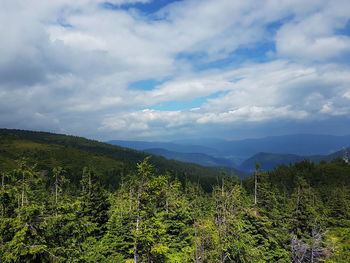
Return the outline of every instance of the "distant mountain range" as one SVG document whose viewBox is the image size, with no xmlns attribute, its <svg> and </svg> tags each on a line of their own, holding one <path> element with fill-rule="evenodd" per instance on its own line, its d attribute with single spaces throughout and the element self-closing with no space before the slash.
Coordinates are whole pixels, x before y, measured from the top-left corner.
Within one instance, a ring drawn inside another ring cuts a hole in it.
<svg viewBox="0 0 350 263">
<path fill-rule="evenodd" d="M 143 151 L 154 154 L 162 156 L 168 159 L 178 160 L 178 161 L 195 163 L 203 166 L 218 167 L 229 167 L 234 168 L 232 172 L 241 177 L 245 177 L 247 172 L 253 172 L 255 167 L 255 163 L 259 163 L 259 164 L 264 171 L 275 169 L 274 168 L 279 165 L 284 164 L 288 165 L 305 160 L 309 160 L 318 163 L 322 161 L 326 161 L 328 162 L 334 159 L 343 157 L 344 151 L 342 150 L 333 153 L 328 155 L 323 155 L 303 156 L 291 154 L 258 153 L 247 159 L 239 165 L 236 165 L 228 159 L 222 158 L 216 158 L 205 154 L 197 153 L 184 153 L 174 152 L 162 149 L 146 149 Z M 350 153 L 350 147 L 346 150 Z"/>
<path fill-rule="evenodd" d="M 216 155 L 218 151 L 214 148 L 205 146 L 189 144 L 185 144 L 169 142 L 159 142 L 137 141 L 129 141 L 117 140 L 113 140 L 111 141 L 107 141 L 107 143 L 137 150 L 145 151 L 143 150 L 148 149 L 164 149 L 170 151 L 180 152 L 185 153 L 202 153 L 212 155 Z"/>
<path fill-rule="evenodd" d="M 176 161 L 195 163 L 202 166 L 217 167 L 217 170 L 224 171 L 229 174 L 234 174 L 241 178 L 249 176 L 249 173 L 239 170 L 235 168 L 237 166 L 233 162 L 228 159 L 222 158 L 217 158 L 206 154 L 200 153 L 185 153 L 170 151 L 164 149 L 158 148 L 154 148 L 150 149 L 146 149 L 142 151 L 156 155 L 162 156 L 170 160 L 178 160 Z"/>
<path fill-rule="evenodd" d="M 186 162 L 191 162 L 199 164 L 205 166 L 223 166 L 232 167 L 233 163 L 229 160 L 224 158 L 216 158 L 212 156 L 202 153 L 186 153 L 171 151 L 165 149 L 159 148 L 153 148 L 149 149 L 145 149 L 142 151 L 162 156 L 168 159 L 173 159 Z"/>
<path fill-rule="evenodd" d="M 294 134 L 296 135 L 273 136 L 261 138 L 256 138 L 240 140 L 229 140 L 229 141 L 217 139 L 196 139 L 190 140 L 191 144 L 204 146 L 216 149 L 216 156 L 226 157 L 229 156 L 240 156 L 246 158 L 258 153 L 263 152 L 283 154 L 308 155 L 326 155 L 348 146 L 350 145 L 350 135 L 339 136 L 329 135 L 301 134 Z M 173 142 L 185 144 L 186 140 L 178 141 Z"/>
<path fill-rule="evenodd" d="M 276 153 L 281 154 L 312 155 L 326 155 L 336 151 L 346 146 L 350 146 L 350 135 L 339 136 L 329 135 L 299 134 L 294 135 L 273 136 L 262 138 L 258 138 L 239 140 L 225 140 L 208 138 L 204 139 L 178 140 L 170 142 L 157 142 L 135 141 L 126 141 L 116 140 L 106 142 L 108 143 L 138 150 L 141 150 L 155 148 L 162 148 L 170 151 L 190 153 L 204 153 L 216 157 L 222 157 L 226 158 L 234 156 L 245 159 L 260 152 Z"/>
<path fill-rule="evenodd" d="M 261 152 L 251 157 L 246 160 L 237 168 L 243 171 L 252 172 L 255 167 L 255 163 L 259 163 L 259 164 L 264 171 L 275 169 L 274 168 L 279 165 L 284 164 L 288 165 L 305 160 L 309 160 L 315 163 L 318 163 L 322 161 L 326 161 L 328 162 L 334 159 L 338 158 L 342 158 L 344 154 L 344 150 L 340 150 L 335 152 L 328 155 L 301 156 L 292 154 L 281 154 L 265 153 Z M 348 153 L 350 150 L 350 148 L 347 148 Z"/>
<path fill-rule="evenodd" d="M 108 143 L 139 150 L 162 156 L 169 159 L 195 163 L 206 166 L 212 166 L 229 167 L 246 172 L 251 172 L 255 167 L 255 162 L 258 162 L 264 170 L 270 170 L 281 164 L 289 164 L 304 160 L 310 160 L 317 163 L 323 160 L 329 161 L 335 158 L 343 157 L 343 151 L 339 151 L 342 147 L 350 145 L 350 135 L 341 136 L 300 134 L 298 135 L 274 136 L 257 139 L 249 139 L 232 141 L 228 141 L 217 139 L 205 139 L 185 140 L 170 142 L 121 141 L 109 141 Z"/>
</svg>

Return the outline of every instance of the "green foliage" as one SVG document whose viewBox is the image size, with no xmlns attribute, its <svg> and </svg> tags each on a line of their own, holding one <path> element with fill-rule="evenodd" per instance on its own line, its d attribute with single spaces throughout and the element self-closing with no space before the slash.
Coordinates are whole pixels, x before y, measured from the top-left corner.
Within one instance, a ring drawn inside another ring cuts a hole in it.
<svg viewBox="0 0 350 263">
<path fill-rule="evenodd" d="M 190 177 L 190 172 L 193 167 L 174 162 L 158 164 L 162 159 L 147 157 L 138 152 L 123 150 L 127 157 L 117 158 L 117 148 L 81 138 L 50 134 L 15 131 L 11 134 L 1 131 L 0 138 L 2 148 L 0 152 L 0 173 L 1 177 L 0 196 L 0 262 L 134 262 L 134 257 L 139 262 L 193 262 L 197 263 L 212 262 L 289 262 L 297 258 L 301 262 L 350 262 L 350 166 L 339 160 L 329 163 L 324 162 L 317 165 L 305 161 L 288 166 L 281 166 L 270 172 L 259 172 L 257 179 L 257 204 L 254 205 L 254 177 L 239 181 L 236 177 L 218 173 L 216 177 L 197 177 L 197 169 Z M 168 171 L 158 168 L 169 164 Z M 174 169 L 177 164 L 181 168 Z"/>
</svg>

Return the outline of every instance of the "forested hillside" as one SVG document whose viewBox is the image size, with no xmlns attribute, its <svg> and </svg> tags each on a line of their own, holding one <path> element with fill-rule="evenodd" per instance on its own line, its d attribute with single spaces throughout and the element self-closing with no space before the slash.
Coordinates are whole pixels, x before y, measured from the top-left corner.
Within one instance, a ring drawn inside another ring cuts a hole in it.
<svg viewBox="0 0 350 263">
<path fill-rule="evenodd" d="M 0 200 L 0 262 L 197 262 L 350 262 L 350 165 L 340 159 L 316 164 L 306 161 L 287 166 L 280 166 L 272 171 L 261 171 L 257 165 L 254 177 L 240 180 L 236 177 L 194 165 L 168 161 L 159 157 L 149 157 L 144 153 L 107 145 L 77 137 L 42 133 L 8 130 L 2 130 L 0 134 L 0 171 L 1 177 Z"/>
<path fill-rule="evenodd" d="M 14 161 L 23 156 L 34 162 L 37 162 L 40 170 L 49 170 L 59 165 L 65 167 L 69 172 L 70 180 L 76 180 L 81 174 L 83 167 L 87 166 L 96 168 L 100 179 L 103 183 L 103 187 L 117 187 L 122 174 L 129 170 L 135 170 L 137 163 L 151 154 L 143 152 L 86 139 L 81 137 L 72 136 L 43 132 L 39 132 L 20 130 L 0 129 L 0 168 L 5 170 L 15 168 L 16 166 Z M 185 163 L 173 160 L 168 160 L 160 156 L 152 155 L 150 162 L 161 172 L 171 171 L 173 176 L 177 177 L 181 181 L 189 180 L 195 182 L 199 182 L 206 191 L 211 191 L 211 185 L 217 181 L 216 177 L 221 175 L 219 170 L 190 163 Z"/>
</svg>

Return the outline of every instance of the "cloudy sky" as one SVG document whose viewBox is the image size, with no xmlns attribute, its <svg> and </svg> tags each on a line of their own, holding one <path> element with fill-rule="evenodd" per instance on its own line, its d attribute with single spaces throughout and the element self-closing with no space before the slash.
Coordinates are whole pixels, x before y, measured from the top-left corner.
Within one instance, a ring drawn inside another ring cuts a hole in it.
<svg viewBox="0 0 350 263">
<path fill-rule="evenodd" d="M 212 137 L 229 139 L 298 133 L 350 134 L 350 0 L 185 0 L 181 1 L 159 0 L 112 0 L 107 2 L 98 0 L 0 0 L 0 127 L 39 130 L 71 134 L 102 140 L 117 139 L 168 140 L 184 138 Z"/>
</svg>

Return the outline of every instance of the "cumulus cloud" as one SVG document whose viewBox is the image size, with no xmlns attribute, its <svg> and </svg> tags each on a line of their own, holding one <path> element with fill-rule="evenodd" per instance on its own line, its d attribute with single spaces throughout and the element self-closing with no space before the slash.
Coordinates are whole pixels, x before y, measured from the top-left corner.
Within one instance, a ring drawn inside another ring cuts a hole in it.
<svg viewBox="0 0 350 263">
<path fill-rule="evenodd" d="M 132 136 L 150 136 L 166 132 L 173 135 L 175 130 L 187 133 L 203 131 L 203 125 L 223 125 L 253 123 L 267 123 L 274 120 L 316 120 L 349 115 L 349 63 L 336 61 L 350 54 L 350 36 L 346 31 L 350 17 L 348 12 L 350 3 L 345 0 L 291 0 L 279 1 L 269 0 L 256 2 L 223 0 L 213 1 L 208 0 L 198 1 L 192 0 L 172 2 L 151 13 L 139 10 L 134 4 L 156 5 L 156 1 L 142 0 L 114 0 L 106 2 L 99 0 L 63 0 L 43 1 L 5 0 L 0 2 L 0 74 L 0 126 L 7 127 L 37 129 L 60 131 L 92 137 L 104 138 L 104 134 L 113 132 L 118 136 L 128 136 L 123 131 L 133 131 Z M 130 89 L 132 83 L 145 80 L 155 80 L 159 82 L 152 90 Z M 201 99 L 202 103 L 190 105 L 181 108 L 181 103 Z M 172 111 L 166 108 L 167 103 L 176 101 L 178 110 Z M 195 66 L 199 64 L 208 65 L 199 70 Z M 270 46 L 269 50 L 261 51 L 264 45 Z M 165 105 L 163 110 L 156 108 L 160 104 Z M 241 50 L 249 50 L 243 56 Z"/>
<path fill-rule="evenodd" d="M 297 17 L 289 22 L 285 23 L 278 32 L 276 36 L 276 45 L 278 53 L 284 56 L 287 56 L 293 59 L 301 59 L 315 61 L 323 61 L 329 59 L 338 57 L 350 52 L 350 37 L 345 35 L 337 34 L 337 30 L 346 27 L 349 20 L 349 14 L 346 10 L 350 9 L 350 1 L 338 1 L 334 2 L 330 1 L 324 1 L 323 6 L 316 10 L 306 16 Z"/>
<path fill-rule="evenodd" d="M 313 67 L 282 61 L 276 61 L 271 63 L 248 65 L 236 70 L 212 73 L 208 72 L 207 76 L 202 78 L 202 83 L 199 79 L 176 81 L 163 85 L 158 89 L 162 90 L 166 86 L 172 87 L 178 85 L 182 87 L 195 84 L 195 88 L 185 88 L 188 97 L 198 96 L 198 90 L 203 91 L 202 95 L 213 93 L 219 90 L 229 91 L 216 98 L 209 99 L 202 107 L 188 110 L 172 111 L 160 111 L 149 109 L 127 113 L 122 113 L 107 117 L 103 120 L 103 130 L 120 130 L 121 128 L 132 131 L 138 130 L 142 131 L 162 127 L 166 128 L 197 124 L 223 124 L 253 122 L 263 122 L 277 120 L 320 120 L 326 115 L 344 115 L 350 113 L 350 109 L 346 100 L 347 90 L 350 83 L 350 71 L 335 69 L 333 65 Z M 212 88 L 207 91 L 203 88 L 208 83 L 218 83 L 218 86 L 208 85 Z M 239 80 L 232 82 L 228 80 L 235 79 L 240 76 Z M 153 97 L 145 95 L 145 100 Z M 172 94 L 171 87 L 168 94 Z M 224 84 L 220 85 L 220 79 Z M 175 94 L 172 98 L 178 98 Z"/>
</svg>

